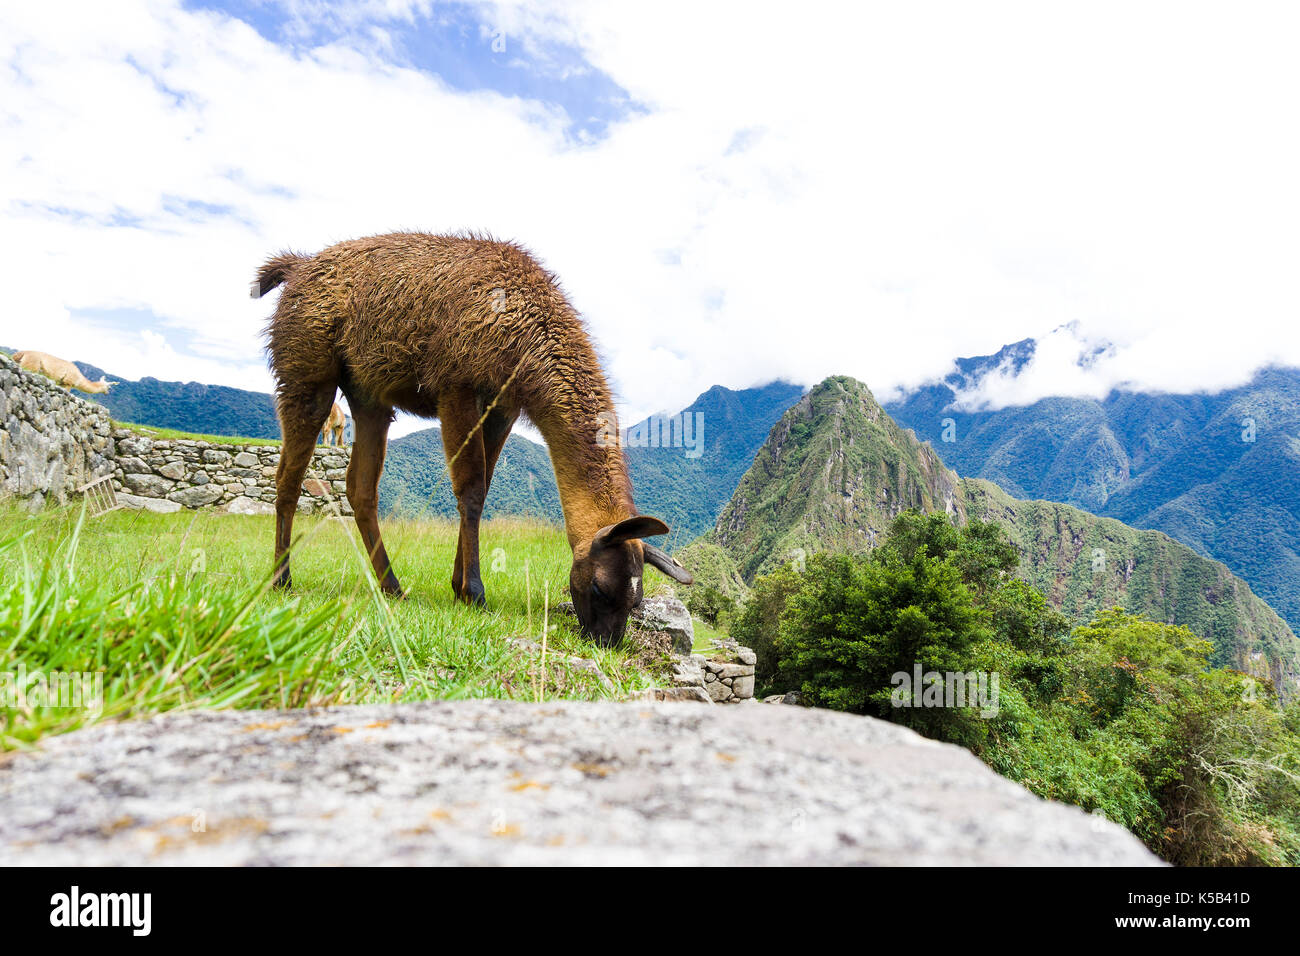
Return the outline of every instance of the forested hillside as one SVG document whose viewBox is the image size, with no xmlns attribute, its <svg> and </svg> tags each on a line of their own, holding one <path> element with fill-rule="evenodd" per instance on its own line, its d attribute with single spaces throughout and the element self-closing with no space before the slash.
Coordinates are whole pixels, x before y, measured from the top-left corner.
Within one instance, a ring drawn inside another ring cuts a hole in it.
<svg viewBox="0 0 1300 956">
<path fill-rule="evenodd" d="M 803 387 L 783 382 L 773 382 L 761 387 L 737 390 L 714 385 L 679 414 L 695 417 L 702 427 L 703 447 L 697 456 L 686 455 L 683 448 L 627 447 L 626 455 L 640 512 L 663 518 L 673 530 L 673 544 L 684 544 L 712 529 L 718 515 L 731 496 L 775 422 L 803 393 Z"/>
<path fill-rule="evenodd" d="M 84 374 L 93 381 L 102 376 L 118 383 L 106 394 L 81 396 L 105 405 L 115 420 L 199 434 L 275 439 L 281 437 L 272 394 L 223 386 L 165 381 L 148 377 L 133 382 L 84 362 L 75 362 Z"/>
<path fill-rule="evenodd" d="M 672 445 L 655 447 L 629 446 L 625 450 L 638 510 L 664 519 L 672 529 L 671 546 L 686 543 L 710 529 L 774 423 L 803 390 L 787 383 L 772 383 L 759 389 L 733 390 L 715 386 L 678 414 L 666 417 L 670 422 L 691 415 L 690 439 L 698 448 Z M 440 431 L 434 427 L 391 441 L 380 487 L 381 507 L 387 513 L 457 515 L 456 505 L 447 480 Z M 485 514 L 525 514 L 563 521 L 553 470 L 545 446 L 513 433 L 502 451 L 490 489 Z M 645 434 L 652 422 L 662 431 L 665 416 L 655 416 L 631 427 L 632 435 Z"/>
<path fill-rule="evenodd" d="M 949 513 L 959 524 L 978 516 L 1005 526 L 1022 553 L 1020 573 L 1072 619 L 1085 619 L 1110 606 L 1120 605 L 1152 619 L 1180 625 L 1213 642 L 1213 661 L 1268 676 L 1289 694 L 1300 671 L 1300 642 L 1284 621 L 1227 568 L 1154 530 L 1140 530 L 1063 504 L 1015 499 L 990 482 L 960 478 L 942 464 L 934 450 L 894 423 L 863 384 L 838 376 L 818 385 L 783 416 L 721 514 L 715 531 L 680 555 L 704 582 L 732 591 L 781 565 L 801 562 L 815 552 L 862 553 L 880 542 L 893 519 L 907 509 Z"/>
<path fill-rule="evenodd" d="M 994 372 L 1013 375 L 1034 355 L 1034 342 L 1026 339 L 990 356 L 960 360 L 954 374 L 885 405 L 892 417 L 932 444 L 945 463 L 963 475 L 992 480 L 1013 496 L 1057 500 L 1137 527 L 1161 530 L 1199 553 L 1220 560 L 1244 579 L 1295 628 L 1300 627 L 1300 499 L 1288 492 L 1300 482 L 1300 368 L 1264 368 L 1247 385 L 1213 394 L 1157 394 L 1115 391 L 1103 399 L 1052 397 L 1025 406 L 963 411 L 953 407 L 958 395 Z"/>
<path fill-rule="evenodd" d="M 432 427 L 390 441 L 379 488 L 381 513 L 405 517 L 432 515 L 456 518 L 458 511 L 446 468 L 440 428 Z M 549 457 L 545 447 L 516 434 L 508 437 L 497 464 L 484 511 L 484 518 L 505 515 L 524 515 L 562 522 L 559 498 Z"/>
</svg>

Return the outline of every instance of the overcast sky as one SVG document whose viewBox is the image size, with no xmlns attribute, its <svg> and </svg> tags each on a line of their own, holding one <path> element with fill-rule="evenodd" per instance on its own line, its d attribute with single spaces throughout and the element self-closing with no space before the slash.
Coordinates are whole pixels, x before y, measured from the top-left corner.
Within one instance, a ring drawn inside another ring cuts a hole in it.
<svg viewBox="0 0 1300 956">
<path fill-rule="evenodd" d="M 7 293 L 0 309 L 0 344 L 89 361 L 118 374 L 270 388 L 259 332 L 273 303 L 246 297 L 253 270 L 270 253 L 288 246 L 311 252 L 341 239 L 398 229 L 479 230 L 522 241 L 559 275 L 601 348 L 625 418 L 681 407 L 714 383 L 740 388 L 780 377 L 809 384 L 835 372 L 860 377 L 880 395 L 946 373 L 952 360 L 1069 325 L 1019 381 L 993 383 L 982 399 L 998 405 L 1061 392 L 1102 394 L 1115 384 L 1182 391 L 1232 386 L 1269 361 L 1300 365 L 1300 5 L 1259 3 L 789 4 L 621 3 L 438 4 L 416 0 L 181 2 L 9 3 L 0 8 L 0 255 Z M 1101 342 L 1115 347 L 1085 371 L 1074 361 Z"/>
</svg>

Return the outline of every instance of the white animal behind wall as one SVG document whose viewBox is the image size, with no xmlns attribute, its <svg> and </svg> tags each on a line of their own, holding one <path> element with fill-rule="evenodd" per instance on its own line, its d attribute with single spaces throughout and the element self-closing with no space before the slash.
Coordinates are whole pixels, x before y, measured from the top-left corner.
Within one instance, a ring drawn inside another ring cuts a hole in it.
<svg viewBox="0 0 1300 956">
<path fill-rule="evenodd" d="M 13 352 L 12 359 L 25 369 L 44 375 L 64 387 L 77 390 L 89 394 L 105 394 L 116 382 L 111 382 L 102 377 L 98 382 L 89 381 L 73 363 L 44 352 L 29 350 Z"/>
<path fill-rule="evenodd" d="M 344 445 L 344 434 L 346 426 L 346 416 L 340 404 L 335 400 L 323 429 L 324 445 L 340 446 Z"/>
</svg>

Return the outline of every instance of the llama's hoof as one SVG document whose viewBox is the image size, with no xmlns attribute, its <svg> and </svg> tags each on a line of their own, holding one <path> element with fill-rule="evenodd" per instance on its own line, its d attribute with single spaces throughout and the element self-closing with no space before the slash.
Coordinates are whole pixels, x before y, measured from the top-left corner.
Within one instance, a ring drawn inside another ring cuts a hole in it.
<svg viewBox="0 0 1300 956">
<path fill-rule="evenodd" d="M 485 588 L 481 581 L 472 581 L 469 585 L 466 593 L 463 599 L 472 606 L 485 607 L 486 603 Z"/>
<path fill-rule="evenodd" d="M 288 590 L 292 589 L 292 582 L 291 575 L 286 571 L 281 574 L 276 576 L 272 582 L 272 587 L 277 590 Z"/>
<path fill-rule="evenodd" d="M 474 582 L 463 590 L 453 586 L 453 594 L 456 600 L 469 606 L 484 607 L 486 603 L 485 588 L 481 582 Z"/>
</svg>

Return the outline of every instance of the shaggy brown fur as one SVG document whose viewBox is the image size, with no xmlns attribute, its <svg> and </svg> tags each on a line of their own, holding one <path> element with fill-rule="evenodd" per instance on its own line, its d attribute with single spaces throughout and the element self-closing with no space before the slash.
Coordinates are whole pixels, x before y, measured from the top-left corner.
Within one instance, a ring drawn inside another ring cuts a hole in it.
<svg viewBox="0 0 1300 956">
<path fill-rule="evenodd" d="M 377 574 L 386 592 L 402 593 L 379 536 L 377 489 L 393 409 L 441 419 L 444 445 L 462 518 L 452 583 L 454 594 L 468 602 L 484 602 L 478 555 L 478 526 L 495 462 L 515 420 L 524 413 L 545 436 L 552 460 L 574 560 L 569 587 L 583 628 L 603 640 L 621 636 L 630 609 L 640 600 L 642 564 L 647 559 L 684 583 L 691 579 L 669 556 L 638 539 L 669 530 L 660 520 L 637 515 L 621 447 L 602 438 L 616 431 L 612 397 L 582 323 L 552 276 L 518 245 L 478 237 L 400 233 L 342 242 L 311 257 L 285 253 L 266 262 L 252 285 L 255 297 L 283 284 L 280 300 L 267 329 L 284 442 L 277 479 L 277 581 L 289 584 L 288 554 L 293 517 L 312 449 L 338 386 L 348 399 L 356 430 L 347 480 L 348 495 Z"/>
<path fill-rule="evenodd" d="M 334 402 L 326 421 L 322 435 L 324 445 L 342 446 L 344 442 L 344 434 L 346 426 L 346 416 L 338 402 Z"/>
</svg>

